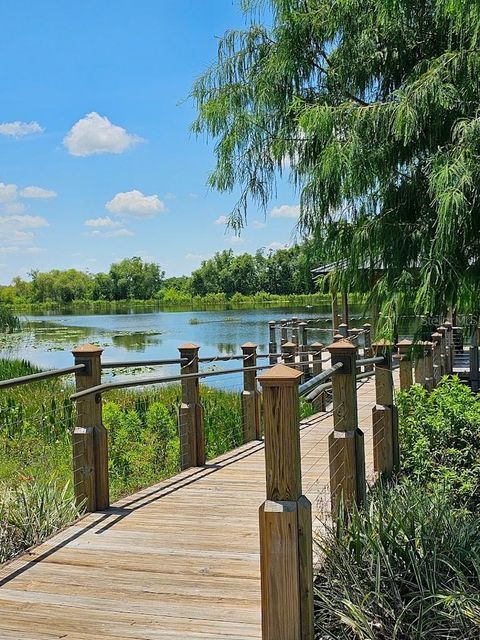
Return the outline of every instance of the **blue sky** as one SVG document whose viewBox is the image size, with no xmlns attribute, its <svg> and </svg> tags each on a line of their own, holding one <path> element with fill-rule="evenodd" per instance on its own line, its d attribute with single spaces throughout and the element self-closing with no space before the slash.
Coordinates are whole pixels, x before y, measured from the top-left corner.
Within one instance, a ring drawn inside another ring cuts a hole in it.
<svg viewBox="0 0 480 640">
<path fill-rule="evenodd" d="M 78 268 L 104 272 L 113 261 L 136 255 L 159 263 L 169 276 L 187 274 L 218 249 L 233 248 L 235 252 L 254 251 L 260 247 L 278 247 L 292 240 L 298 199 L 287 184 L 283 185 L 265 220 L 263 213 L 251 208 L 248 227 L 237 240 L 222 223 L 235 201 L 235 194 L 219 194 L 206 188 L 207 177 L 214 164 L 213 146 L 188 132 L 195 114 L 192 102 L 186 99 L 194 79 L 215 60 L 218 37 L 227 29 L 245 25 L 236 0 L 83 0 L 79 2 L 54 0 L 2 0 L 0 16 L 3 26 L 0 47 L 0 284 L 6 284 L 16 275 L 25 276 L 31 269 Z"/>
</svg>

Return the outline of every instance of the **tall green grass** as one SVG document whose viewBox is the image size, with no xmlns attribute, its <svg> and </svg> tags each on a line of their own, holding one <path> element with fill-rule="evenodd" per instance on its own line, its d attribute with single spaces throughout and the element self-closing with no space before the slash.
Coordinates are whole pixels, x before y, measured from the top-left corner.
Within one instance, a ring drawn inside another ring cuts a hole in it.
<svg viewBox="0 0 480 640">
<path fill-rule="evenodd" d="M 71 434 L 75 424 L 75 406 L 69 399 L 74 390 L 73 382 L 65 379 L 53 379 L 34 383 L 4 391 L 0 396 L 0 496 L 0 535 L 1 557 L 5 558 L 32 543 L 32 535 L 18 535 L 18 524 L 13 524 L 12 508 L 15 503 L 31 504 L 39 508 L 36 520 L 33 507 L 31 512 L 33 529 L 41 531 L 44 518 L 53 523 L 57 517 L 58 526 L 64 526 L 66 515 L 55 507 L 61 497 L 68 514 L 73 501 L 71 485 L 72 471 L 72 451 Z M 103 420 L 108 432 L 109 444 L 109 471 L 112 501 L 175 474 L 181 469 L 181 452 L 178 431 L 178 410 L 181 403 L 181 389 L 179 384 L 139 391 L 117 391 L 104 395 Z M 240 392 L 201 386 L 201 396 L 204 414 L 207 459 L 211 459 L 242 444 L 243 436 Z M 25 362 L 0 360 L 0 377 L 6 379 L 36 372 L 36 368 Z M 46 509 L 45 501 L 51 501 L 51 512 Z"/>
<path fill-rule="evenodd" d="M 316 578 L 316 638 L 324 640 L 477 640 L 480 636 L 480 525 L 478 517 L 467 511 L 455 509 L 448 489 L 438 485 L 435 491 L 426 491 L 424 486 L 408 482 L 392 487 L 379 487 L 371 492 L 365 510 L 354 509 L 348 521 L 342 517 L 318 541 L 323 561 Z"/>
</svg>

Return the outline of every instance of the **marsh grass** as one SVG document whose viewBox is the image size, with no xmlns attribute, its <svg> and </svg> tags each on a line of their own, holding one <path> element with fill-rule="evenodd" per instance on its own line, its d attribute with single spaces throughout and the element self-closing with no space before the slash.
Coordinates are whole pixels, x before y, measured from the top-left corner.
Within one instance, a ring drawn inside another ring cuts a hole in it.
<svg viewBox="0 0 480 640">
<path fill-rule="evenodd" d="M 480 636 L 480 529 L 478 517 L 468 511 L 455 509 L 448 488 L 438 485 L 434 492 L 426 491 L 424 486 L 415 482 L 405 482 L 395 486 L 379 486 L 371 492 L 365 510 L 354 509 L 348 521 L 342 516 L 318 542 L 323 561 L 316 578 L 316 636 L 318 640 L 477 640 Z"/>
<path fill-rule="evenodd" d="M 75 424 L 75 406 L 69 398 L 74 390 L 73 381 L 64 378 L 41 381 L 4 391 L 0 396 L 0 485 L 2 489 L 0 524 L 0 557 L 5 559 L 29 545 L 39 541 L 49 532 L 63 525 L 74 517 L 71 486 L 72 472 L 71 434 Z M 177 473 L 181 467 L 181 453 L 178 432 L 178 412 L 181 401 L 181 385 L 170 385 L 162 387 L 152 387 L 139 391 L 113 391 L 103 397 L 103 419 L 109 436 L 109 470 L 112 501 Z M 204 411 L 207 457 L 211 459 L 240 445 L 243 438 L 240 391 L 218 389 L 201 385 L 201 398 Z M 6 379 L 37 372 L 28 362 L 0 360 L 0 376 Z M 25 525 L 29 520 L 32 526 L 30 532 Z M 63 500 L 65 511 L 59 508 Z M 18 502 L 18 511 L 13 510 Z"/>
</svg>

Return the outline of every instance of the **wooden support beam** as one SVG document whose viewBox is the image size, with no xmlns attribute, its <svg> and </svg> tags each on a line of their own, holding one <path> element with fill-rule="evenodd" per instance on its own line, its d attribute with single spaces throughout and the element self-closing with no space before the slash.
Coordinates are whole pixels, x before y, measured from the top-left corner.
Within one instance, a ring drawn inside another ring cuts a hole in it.
<svg viewBox="0 0 480 640">
<path fill-rule="evenodd" d="M 425 350 L 424 343 L 420 341 L 414 344 L 415 370 L 415 383 L 420 385 L 424 387 L 426 386 L 426 380 L 425 357 Z"/>
<path fill-rule="evenodd" d="M 298 326 L 299 340 L 299 361 L 302 365 L 301 369 L 303 376 L 303 381 L 307 380 L 309 376 L 309 366 L 308 343 L 307 332 L 308 324 L 305 322 L 300 322 Z"/>
<path fill-rule="evenodd" d="M 107 509 L 109 505 L 108 447 L 108 434 L 102 422 L 102 403 L 100 394 L 93 394 L 77 400 L 76 408 L 77 410 L 76 425 L 73 436 L 73 456 L 74 490 L 77 504 L 83 504 L 87 511 L 97 511 Z M 85 369 L 75 373 L 76 391 L 78 392 L 101 384 L 101 356 L 103 349 L 95 345 L 85 344 L 73 350 L 75 364 L 85 364 Z"/>
<path fill-rule="evenodd" d="M 446 336 L 447 330 L 443 325 L 437 328 L 437 333 L 441 335 L 440 342 L 440 362 L 441 376 L 448 375 L 448 362 L 447 353 Z"/>
<path fill-rule="evenodd" d="M 273 320 L 269 322 L 269 364 L 276 364 L 277 360 L 277 356 L 273 355 L 277 353 L 277 349 L 278 349 L 277 345 L 276 334 L 276 322 Z"/>
<path fill-rule="evenodd" d="M 338 331 L 340 335 L 344 338 L 347 338 L 348 336 L 348 325 L 345 323 L 341 323 L 338 328 Z"/>
<path fill-rule="evenodd" d="M 265 439 L 266 500 L 259 509 L 262 609 L 262 640 L 314 640 L 313 609 L 313 568 L 311 503 L 302 495 L 298 385 L 302 373 L 280 364 L 258 376 L 263 392 Z"/>
<path fill-rule="evenodd" d="M 332 329 L 333 333 L 339 332 L 338 331 L 339 321 L 338 306 L 337 297 L 337 293 L 336 291 L 332 291 L 332 300 L 331 304 L 332 318 Z"/>
<path fill-rule="evenodd" d="M 356 387 L 356 360 L 357 346 L 343 338 L 327 347 L 330 352 L 332 366 L 341 362 L 343 366 L 332 375 L 333 408 L 334 430 L 329 439 L 330 483 L 332 511 L 337 512 L 342 502 L 347 509 L 354 503 L 361 504 L 365 501 L 366 489 L 365 462 L 363 434 L 358 427 L 357 392 Z"/>
<path fill-rule="evenodd" d="M 284 363 L 288 365 L 295 365 L 295 358 L 297 350 L 297 345 L 293 342 L 287 342 L 283 344 L 282 349 Z"/>
<path fill-rule="evenodd" d="M 439 332 L 435 332 L 431 334 L 432 350 L 433 376 L 433 387 L 436 387 L 440 381 L 442 373 L 441 370 L 441 340 L 442 336 Z"/>
<path fill-rule="evenodd" d="M 432 391 L 434 387 L 434 379 L 433 356 L 432 349 L 433 345 L 430 341 L 424 341 L 424 360 L 425 382 L 425 387 L 428 391 Z"/>
<path fill-rule="evenodd" d="M 310 345 L 309 349 L 312 355 L 312 378 L 318 375 L 323 371 L 322 354 L 323 344 L 319 342 L 315 342 Z M 315 411 L 322 412 L 326 411 L 326 402 L 325 393 L 320 393 L 317 397 L 313 402 L 312 405 Z"/>
<path fill-rule="evenodd" d="M 242 396 L 243 434 L 244 443 L 252 440 L 259 439 L 261 434 L 260 423 L 260 415 L 259 396 L 256 379 L 256 372 L 252 370 L 245 370 L 243 374 L 244 388 Z M 257 366 L 257 345 L 249 342 L 242 345 L 242 352 L 244 356 L 243 364 L 245 369 Z"/>
<path fill-rule="evenodd" d="M 392 344 L 387 341 L 380 341 L 372 345 L 376 356 L 383 356 L 383 362 L 375 363 L 376 404 L 372 411 L 374 470 L 379 474 L 388 476 L 399 471 L 400 467 L 400 456 L 398 426 L 398 415 L 394 400 L 394 387 L 392 371 Z"/>
<path fill-rule="evenodd" d="M 342 295 L 342 322 L 348 326 L 349 324 L 349 305 L 348 292 L 343 290 Z"/>
<path fill-rule="evenodd" d="M 412 355 L 412 340 L 404 339 L 397 344 L 399 356 L 400 372 L 400 390 L 408 390 L 413 384 Z"/>
<path fill-rule="evenodd" d="M 373 353 L 372 346 L 372 327 L 370 323 L 363 323 L 364 338 L 363 357 L 365 359 L 372 357 Z M 365 365 L 364 370 L 366 372 L 373 371 L 373 365 Z"/>
<path fill-rule="evenodd" d="M 453 335 L 453 325 L 449 320 L 443 323 L 447 331 L 446 334 L 446 344 L 448 356 L 448 373 L 453 375 L 454 363 L 454 353 L 455 351 Z"/>
<path fill-rule="evenodd" d="M 290 341 L 288 339 L 288 325 L 287 327 L 288 320 L 286 319 L 282 319 L 281 322 L 281 346 L 283 346 L 286 342 Z"/>
<path fill-rule="evenodd" d="M 182 395 L 182 402 L 179 414 L 179 421 L 181 468 L 185 469 L 194 466 L 201 466 L 205 464 L 206 457 L 205 448 L 205 438 L 203 414 L 203 409 L 200 402 L 199 378 L 188 378 L 181 381 Z M 185 358 L 187 362 L 181 367 L 181 374 L 187 374 L 198 373 L 198 360 L 199 348 L 196 344 L 188 343 L 179 346 L 180 358 Z"/>
</svg>

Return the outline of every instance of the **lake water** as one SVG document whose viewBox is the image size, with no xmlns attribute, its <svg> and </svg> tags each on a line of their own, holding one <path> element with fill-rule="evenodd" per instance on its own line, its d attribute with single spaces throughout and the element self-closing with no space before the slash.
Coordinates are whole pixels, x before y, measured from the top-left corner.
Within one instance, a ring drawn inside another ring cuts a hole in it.
<svg viewBox="0 0 480 640">
<path fill-rule="evenodd" d="M 258 344 L 260 354 L 268 351 L 268 321 L 296 317 L 316 321 L 309 323 L 308 342 L 320 341 L 327 344 L 331 339 L 331 319 L 329 306 L 257 309 L 219 309 L 204 311 L 158 311 L 135 313 L 75 315 L 59 315 L 29 316 L 22 318 L 24 330 L 18 335 L 7 336 L 0 348 L 0 357 L 23 358 L 43 368 L 48 369 L 70 366 L 73 361 L 71 350 L 74 346 L 88 342 L 97 343 L 104 347 L 103 361 L 118 361 L 177 358 L 179 345 L 185 342 L 192 342 L 200 345 L 200 356 L 229 355 L 241 353 L 240 345 L 248 341 Z M 361 325 L 364 321 L 359 310 L 351 309 L 352 324 Z M 162 374 L 178 373 L 178 364 L 162 368 Z M 217 364 L 226 369 L 239 367 L 238 360 Z"/>
</svg>

